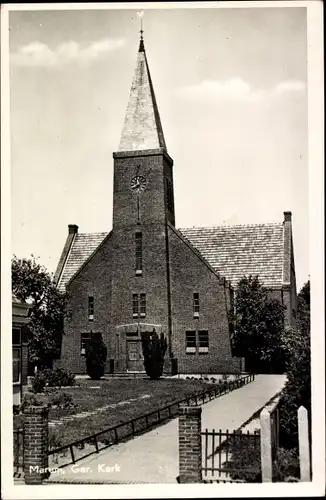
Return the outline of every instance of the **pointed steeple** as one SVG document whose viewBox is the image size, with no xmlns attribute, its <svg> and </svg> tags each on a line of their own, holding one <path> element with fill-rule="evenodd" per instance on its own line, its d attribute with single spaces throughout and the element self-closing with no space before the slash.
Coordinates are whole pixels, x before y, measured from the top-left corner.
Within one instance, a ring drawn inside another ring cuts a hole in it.
<svg viewBox="0 0 326 500">
<path fill-rule="evenodd" d="M 131 89 L 123 128 L 118 151 L 130 151 L 149 150 L 163 148 L 167 151 L 162 127 L 151 78 L 145 51 L 142 29 L 135 71 Z"/>
</svg>

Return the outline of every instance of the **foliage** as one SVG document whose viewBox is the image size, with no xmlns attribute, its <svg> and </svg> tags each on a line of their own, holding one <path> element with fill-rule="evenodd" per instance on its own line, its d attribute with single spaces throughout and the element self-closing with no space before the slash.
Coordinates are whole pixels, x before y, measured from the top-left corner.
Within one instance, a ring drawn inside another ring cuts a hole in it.
<svg viewBox="0 0 326 500">
<path fill-rule="evenodd" d="M 44 391 L 45 387 L 52 387 L 73 386 L 75 383 L 75 375 L 69 370 L 60 368 L 54 369 L 56 370 L 46 369 L 38 371 L 32 381 L 32 389 L 34 393 L 40 393 Z"/>
<path fill-rule="evenodd" d="M 235 469 L 230 474 L 232 480 L 242 480 L 249 483 L 256 483 L 262 481 L 261 472 L 261 456 L 259 436 L 253 437 L 255 436 L 245 434 L 242 436 L 236 434 L 230 443 L 229 450 L 231 454 L 231 458 L 228 462 L 224 464 L 225 467 Z"/>
<path fill-rule="evenodd" d="M 282 448 L 278 448 L 276 458 L 273 465 L 273 481 L 280 482 L 289 482 L 296 481 L 300 476 L 300 469 L 299 458 L 296 450 L 290 450 Z"/>
<path fill-rule="evenodd" d="M 268 292 L 259 281 L 258 277 L 249 276 L 241 279 L 237 285 L 235 301 L 235 306 L 229 313 L 229 320 L 232 327 L 232 347 L 235 355 L 246 357 L 246 368 L 250 371 L 264 371 L 280 373 L 284 372 L 284 358 L 281 339 L 284 326 L 284 306 L 276 299 L 271 298 Z"/>
<path fill-rule="evenodd" d="M 310 331 L 310 284 L 309 280 L 298 294 L 297 311 L 297 330 L 292 329 L 285 332 L 284 337 L 283 344 L 287 346 L 287 362 L 286 367 L 287 379 L 280 402 L 280 437 L 282 444 L 285 448 L 298 448 L 298 442 L 297 411 L 302 404 L 308 411 L 309 423 L 311 419 L 311 376 Z"/>
<path fill-rule="evenodd" d="M 54 391 L 56 392 L 52 392 L 48 393 L 48 398 L 49 406 L 53 407 L 54 406 L 61 408 L 70 408 L 74 406 L 73 399 L 72 395 L 68 393 L 60 391 Z"/>
<path fill-rule="evenodd" d="M 163 332 L 159 337 L 154 329 L 152 333 L 147 332 L 142 334 L 142 347 L 144 358 L 144 366 L 146 373 L 151 379 L 155 380 L 160 378 L 163 373 L 164 361 L 164 357 L 166 352 L 167 346 L 167 342 L 165 338 Z"/>
<path fill-rule="evenodd" d="M 25 407 L 32 406 L 43 406 L 44 404 L 44 400 L 39 397 L 38 395 L 31 393 L 27 392 L 29 393 L 26 393 L 20 406 L 20 411 L 23 412 Z"/>
<path fill-rule="evenodd" d="M 107 357 L 107 348 L 104 343 L 101 335 L 93 334 L 88 342 L 87 341 L 85 354 L 86 358 L 86 366 L 87 374 L 94 380 L 98 380 L 102 378 L 104 374 L 105 370 L 105 365 Z"/>
<path fill-rule="evenodd" d="M 29 340 L 29 360 L 40 368 L 48 367 L 52 367 L 52 360 L 59 357 L 63 330 L 63 324 L 65 311 L 66 295 L 58 290 L 46 268 L 37 262 L 33 255 L 28 259 L 18 259 L 15 255 L 12 261 L 12 290 L 18 299 L 29 302 L 33 305 L 29 327 L 31 334 Z"/>
</svg>

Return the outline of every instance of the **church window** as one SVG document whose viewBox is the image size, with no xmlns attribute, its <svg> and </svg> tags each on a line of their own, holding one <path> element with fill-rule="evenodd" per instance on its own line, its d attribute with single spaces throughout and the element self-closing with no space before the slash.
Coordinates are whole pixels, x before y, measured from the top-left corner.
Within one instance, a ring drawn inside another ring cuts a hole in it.
<svg viewBox="0 0 326 500">
<path fill-rule="evenodd" d="M 85 356 L 86 352 L 86 346 L 87 342 L 91 339 L 91 333 L 89 332 L 85 333 L 81 333 L 81 355 L 84 356 Z"/>
<path fill-rule="evenodd" d="M 88 315 L 89 321 L 93 321 L 94 319 L 94 298 L 93 296 L 89 296 L 88 299 Z"/>
<path fill-rule="evenodd" d="M 133 294 L 133 318 L 138 318 L 139 311 L 139 307 L 138 294 Z"/>
<path fill-rule="evenodd" d="M 193 309 L 194 317 L 199 317 L 199 293 L 194 293 L 193 296 Z"/>
<path fill-rule="evenodd" d="M 196 331 L 187 331 L 186 334 L 186 353 L 195 354 L 196 352 Z"/>
<path fill-rule="evenodd" d="M 140 294 L 140 315 L 141 317 L 145 317 L 146 315 L 146 294 L 142 293 L 144 294 Z"/>
<path fill-rule="evenodd" d="M 142 233 L 140 232 L 136 232 L 135 235 L 135 247 L 136 267 L 136 274 L 141 275 L 142 273 Z"/>
<path fill-rule="evenodd" d="M 173 199 L 173 195 L 172 184 L 170 180 L 166 176 L 165 180 L 166 186 L 166 202 L 168 210 L 169 210 L 172 214 L 174 210 Z"/>
<path fill-rule="evenodd" d="M 208 353 L 209 341 L 208 335 L 208 331 L 204 330 L 202 330 L 198 332 L 199 346 L 199 353 Z"/>
</svg>

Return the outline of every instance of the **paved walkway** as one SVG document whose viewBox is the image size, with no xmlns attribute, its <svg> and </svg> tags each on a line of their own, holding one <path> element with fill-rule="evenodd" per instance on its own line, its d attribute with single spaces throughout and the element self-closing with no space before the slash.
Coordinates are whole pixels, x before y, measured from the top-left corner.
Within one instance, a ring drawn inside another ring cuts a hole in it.
<svg viewBox="0 0 326 500">
<path fill-rule="evenodd" d="M 61 470 L 65 473 L 52 473 L 50 480 L 55 482 L 94 483 L 175 483 L 178 475 L 178 419 L 174 419 L 166 424 L 145 434 L 124 443 L 120 443 L 78 462 L 73 466 L 68 466 Z M 258 375 L 254 382 L 203 405 L 202 410 L 202 429 L 233 430 L 238 428 L 271 399 L 284 386 L 285 376 L 279 375 Z"/>
</svg>

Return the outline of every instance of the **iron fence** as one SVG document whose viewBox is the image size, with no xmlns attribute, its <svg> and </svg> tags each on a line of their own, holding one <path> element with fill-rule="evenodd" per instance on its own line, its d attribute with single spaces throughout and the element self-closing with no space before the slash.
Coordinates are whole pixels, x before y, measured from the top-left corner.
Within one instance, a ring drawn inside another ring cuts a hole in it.
<svg viewBox="0 0 326 500">
<path fill-rule="evenodd" d="M 260 430 L 253 433 L 236 430 L 232 432 L 212 429 L 212 431 L 205 430 L 201 433 L 202 439 L 202 449 L 203 465 L 202 469 L 204 482 L 261 482 Z"/>
<path fill-rule="evenodd" d="M 217 384 L 212 388 L 205 392 L 193 395 L 151 412 L 114 426 L 63 446 L 50 450 L 48 454 L 51 462 L 50 466 L 64 467 L 78 461 L 118 443 L 145 432 L 159 425 L 163 422 L 175 418 L 178 414 L 178 410 L 181 405 L 191 405 L 198 406 L 230 392 L 251 382 L 255 379 L 255 374 L 250 374 L 235 380 L 221 384 Z"/>
</svg>

